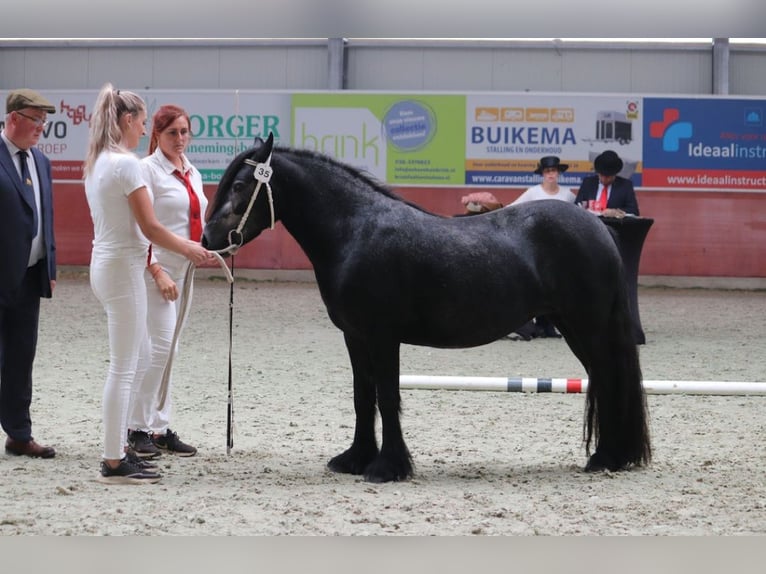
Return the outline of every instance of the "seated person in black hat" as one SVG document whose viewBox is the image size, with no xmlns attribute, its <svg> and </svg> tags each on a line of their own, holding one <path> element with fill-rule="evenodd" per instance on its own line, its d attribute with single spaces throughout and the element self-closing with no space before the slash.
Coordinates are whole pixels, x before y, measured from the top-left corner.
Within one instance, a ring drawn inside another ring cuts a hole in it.
<svg viewBox="0 0 766 574">
<path fill-rule="evenodd" d="M 632 180 L 616 175 L 622 170 L 623 162 L 613 150 L 606 150 L 594 159 L 594 169 L 597 174 L 584 178 L 575 199 L 575 204 L 582 204 L 586 201 L 595 202 L 596 210 L 606 217 L 623 217 L 627 214 L 639 216 L 639 208 Z"/>
</svg>

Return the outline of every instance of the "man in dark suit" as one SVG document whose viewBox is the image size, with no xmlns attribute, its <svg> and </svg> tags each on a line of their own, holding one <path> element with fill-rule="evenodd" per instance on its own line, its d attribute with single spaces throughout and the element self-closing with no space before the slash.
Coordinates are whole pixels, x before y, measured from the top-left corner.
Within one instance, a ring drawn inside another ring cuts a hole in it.
<svg viewBox="0 0 766 574">
<path fill-rule="evenodd" d="M 32 395 L 32 374 L 37 342 L 40 304 L 40 297 L 50 298 L 55 285 L 56 273 L 56 258 L 53 225 L 51 162 L 35 147 L 47 123 L 47 113 L 55 113 L 56 108 L 39 93 L 27 88 L 9 92 L 6 102 L 5 124 L 0 136 L 0 245 L 3 255 L 0 259 L 0 424 L 7 435 L 5 450 L 7 454 L 46 458 L 55 457 L 55 449 L 39 444 L 33 438 L 30 411 Z"/>
<path fill-rule="evenodd" d="M 616 175 L 622 170 L 623 163 L 618 154 L 611 150 L 606 150 L 594 159 L 594 169 L 597 175 L 589 176 L 584 178 L 575 199 L 575 204 L 581 204 L 586 201 L 594 201 L 604 215 L 614 217 L 621 217 L 627 214 L 640 215 L 635 191 L 631 180 Z"/>
</svg>

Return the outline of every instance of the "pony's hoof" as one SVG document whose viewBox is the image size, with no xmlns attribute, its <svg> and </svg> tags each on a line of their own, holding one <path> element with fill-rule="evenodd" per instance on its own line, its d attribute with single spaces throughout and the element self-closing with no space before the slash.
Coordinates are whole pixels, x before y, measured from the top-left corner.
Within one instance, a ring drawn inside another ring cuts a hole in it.
<svg viewBox="0 0 766 574">
<path fill-rule="evenodd" d="M 622 469 L 624 465 L 620 463 L 610 455 L 606 454 L 601 451 L 596 451 L 589 459 L 584 469 L 584 472 L 595 472 L 607 470 L 614 472 Z"/>
<path fill-rule="evenodd" d="M 366 481 L 375 483 L 394 482 L 407 480 L 413 476 L 413 469 L 412 465 L 408 460 L 400 463 L 392 463 L 391 461 L 379 456 L 372 462 L 367 467 L 364 471 L 364 477 Z"/>
<path fill-rule="evenodd" d="M 327 465 L 328 469 L 334 472 L 347 474 L 358 475 L 363 474 L 370 463 L 377 455 L 377 449 L 365 456 L 360 455 L 357 451 L 352 448 L 332 458 Z"/>
</svg>

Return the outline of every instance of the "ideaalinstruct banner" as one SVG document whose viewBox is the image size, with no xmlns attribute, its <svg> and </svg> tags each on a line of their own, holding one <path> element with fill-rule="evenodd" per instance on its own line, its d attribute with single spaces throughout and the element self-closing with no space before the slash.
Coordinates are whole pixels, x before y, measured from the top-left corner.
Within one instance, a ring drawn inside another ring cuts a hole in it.
<svg viewBox="0 0 766 574">
<path fill-rule="evenodd" d="M 705 189 L 766 190 L 766 131 L 764 127 L 765 99 L 697 98 L 644 98 L 645 124 L 643 186 L 665 189 L 683 188 L 688 189 Z"/>
</svg>

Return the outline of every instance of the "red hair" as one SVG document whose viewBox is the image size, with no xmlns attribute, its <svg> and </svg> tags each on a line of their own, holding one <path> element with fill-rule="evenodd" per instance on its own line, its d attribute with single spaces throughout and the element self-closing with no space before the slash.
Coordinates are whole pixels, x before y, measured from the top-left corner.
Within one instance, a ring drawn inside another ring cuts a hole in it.
<svg viewBox="0 0 766 574">
<path fill-rule="evenodd" d="M 152 120 L 152 128 L 149 145 L 148 153 L 152 154 L 158 146 L 159 136 L 171 124 L 180 117 L 184 117 L 186 119 L 189 129 L 191 128 L 190 118 L 187 112 L 181 107 L 174 105 L 162 105 L 154 114 Z"/>
</svg>

